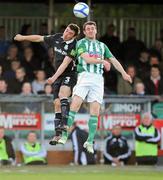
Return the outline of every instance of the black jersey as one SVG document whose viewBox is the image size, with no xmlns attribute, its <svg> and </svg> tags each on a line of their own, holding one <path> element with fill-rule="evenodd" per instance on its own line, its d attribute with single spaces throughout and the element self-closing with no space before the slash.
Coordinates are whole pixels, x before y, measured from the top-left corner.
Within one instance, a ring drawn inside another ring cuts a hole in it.
<svg viewBox="0 0 163 180">
<path fill-rule="evenodd" d="M 59 66 L 60 66 L 63 61 L 66 55 L 73 59 L 73 60 L 68 66 L 64 72 L 63 74 L 64 76 L 70 73 L 76 72 L 75 63 L 75 50 L 77 41 L 74 39 L 68 41 L 64 41 L 62 35 L 64 34 L 57 33 L 57 34 L 46 36 L 44 36 L 44 42 L 49 46 L 47 47 L 52 47 L 55 53 L 54 60 L 55 71 L 56 70 L 57 70 Z"/>
</svg>

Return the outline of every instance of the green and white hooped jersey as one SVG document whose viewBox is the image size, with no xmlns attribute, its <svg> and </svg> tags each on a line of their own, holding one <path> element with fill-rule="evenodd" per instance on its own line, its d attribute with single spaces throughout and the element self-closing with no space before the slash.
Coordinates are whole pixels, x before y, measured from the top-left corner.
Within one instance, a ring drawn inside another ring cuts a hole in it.
<svg viewBox="0 0 163 180">
<path fill-rule="evenodd" d="M 97 58 L 102 60 L 105 59 L 109 58 L 114 57 L 107 46 L 103 43 L 97 40 L 91 40 L 86 38 L 82 38 L 84 39 L 79 40 L 77 44 L 77 52 L 76 50 L 78 62 L 77 69 L 78 73 L 80 73 L 84 71 L 99 74 L 103 74 L 103 64 L 87 64 L 84 59 L 80 56 L 83 53 L 88 53 L 90 56 L 91 57 Z"/>
</svg>

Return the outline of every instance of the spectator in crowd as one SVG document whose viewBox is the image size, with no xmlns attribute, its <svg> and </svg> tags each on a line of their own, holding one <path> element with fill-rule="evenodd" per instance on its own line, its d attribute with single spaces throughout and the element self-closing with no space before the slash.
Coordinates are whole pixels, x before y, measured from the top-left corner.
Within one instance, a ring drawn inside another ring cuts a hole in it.
<svg viewBox="0 0 163 180">
<path fill-rule="evenodd" d="M 7 84 L 5 79 L 1 78 L 0 79 L 0 94 L 8 94 Z"/>
<path fill-rule="evenodd" d="M 149 62 L 150 66 L 157 65 L 161 64 L 160 63 L 159 57 L 156 55 L 150 55 L 149 58 Z"/>
<path fill-rule="evenodd" d="M 39 91 L 38 95 L 39 94 L 43 94 L 49 96 L 53 94 L 53 90 L 51 85 L 46 83 L 44 86 L 44 90 L 43 91 Z"/>
<path fill-rule="evenodd" d="M 21 65 L 20 61 L 16 60 L 13 60 L 11 63 L 11 69 L 4 72 L 4 78 L 8 80 L 12 80 L 15 79 L 16 71 L 18 69 L 22 66 Z"/>
<path fill-rule="evenodd" d="M 22 90 L 21 95 L 32 95 L 33 94 L 32 91 L 32 87 L 30 83 L 28 82 L 24 82 L 22 86 Z"/>
<path fill-rule="evenodd" d="M 39 35 L 45 36 L 46 35 L 48 35 L 48 27 L 47 23 L 42 23 L 40 24 Z"/>
<path fill-rule="evenodd" d="M 5 131 L 3 127 L 0 126 L 0 164 L 3 165 L 15 165 L 15 154 L 11 139 L 7 136 L 5 135 Z"/>
<path fill-rule="evenodd" d="M 44 89 L 44 94 L 48 95 L 52 95 L 53 94 L 52 90 L 53 92 L 52 87 L 52 86 L 48 84 L 45 84 Z"/>
<path fill-rule="evenodd" d="M 6 41 L 5 27 L 6 26 L 0 26 L 0 58 L 3 58 L 6 54 L 8 48 L 10 44 L 10 43 L 7 39 Z"/>
<path fill-rule="evenodd" d="M 32 43 L 28 41 L 19 42 L 15 41 L 14 42 L 17 46 L 20 52 L 23 52 L 24 50 L 24 48 L 31 46 L 32 46 Z M 32 35 L 32 26 L 29 24 L 24 24 L 21 29 L 20 32 L 22 35 L 28 35 L 30 32 Z"/>
<path fill-rule="evenodd" d="M 41 68 L 41 64 L 43 60 L 47 58 L 47 54 L 46 49 L 43 43 L 35 43 L 28 41 L 20 41 L 22 42 L 15 41 L 15 43 L 16 43 L 20 50 L 20 52 L 24 52 L 24 49 L 27 47 L 32 47 L 34 53 L 37 58 L 38 59 L 39 59 L 40 64 L 38 68 L 39 69 Z M 24 24 L 21 29 L 20 34 L 23 35 L 28 35 L 32 34 L 32 28 L 31 24 Z"/>
<path fill-rule="evenodd" d="M 150 113 L 146 112 L 147 113 L 143 113 L 141 121 L 141 125 L 135 128 L 135 137 L 136 143 L 135 145 L 136 161 L 138 165 L 155 165 L 157 162 L 158 147 L 158 143 L 160 140 L 160 134 L 158 130 L 156 129 L 152 123 L 152 117 Z"/>
<path fill-rule="evenodd" d="M 32 87 L 33 91 L 35 94 L 39 93 L 39 92 L 44 90 L 44 87 L 46 83 L 46 78 L 45 80 L 46 76 L 44 70 L 41 70 L 41 69 L 37 71 L 36 74 L 36 78 L 32 83 Z"/>
<path fill-rule="evenodd" d="M 119 95 L 128 95 L 134 92 L 134 88 L 136 84 L 137 83 L 142 81 L 136 76 L 136 71 L 135 66 L 131 65 L 129 65 L 126 70 L 127 74 L 129 74 L 132 79 L 132 83 L 130 83 L 126 81 L 124 81 L 122 77 L 119 77 L 118 79 L 117 90 Z"/>
<path fill-rule="evenodd" d="M 104 94 L 106 95 L 113 94 L 117 94 L 117 74 L 114 69 L 112 69 L 112 67 L 110 71 L 104 71 L 104 76 L 103 74 L 104 78 Z"/>
<path fill-rule="evenodd" d="M 119 59 L 120 57 L 120 42 L 119 37 L 115 35 L 115 32 L 116 28 L 114 24 L 109 24 L 107 27 L 106 34 L 100 38 L 100 41 L 106 44 L 110 50 L 115 56 L 116 57 Z"/>
<path fill-rule="evenodd" d="M 11 62 L 14 60 L 18 61 L 16 60 L 20 59 L 18 57 L 18 49 L 16 45 L 15 44 L 11 44 L 13 45 L 10 45 L 7 52 L 7 56 L 3 59 L 1 61 L 2 67 L 3 65 L 4 72 L 10 70 L 11 70 Z"/>
<path fill-rule="evenodd" d="M 48 78 L 49 77 L 50 77 L 54 74 L 55 70 L 54 62 L 55 60 L 54 53 L 55 53 L 53 49 L 54 48 L 48 48 L 48 57 L 44 62 L 43 60 L 42 67 L 44 70 Z"/>
<path fill-rule="evenodd" d="M 133 95 L 144 96 L 145 94 L 145 87 L 143 82 L 140 82 L 136 83 L 136 84 L 134 88 L 134 92 L 132 93 Z"/>
<path fill-rule="evenodd" d="M 32 81 L 33 80 L 35 76 L 34 73 L 37 69 L 41 67 L 39 60 L 34 54 L 32 47 L 28 46 L 29 47 L 25 47 L 24 49 L 22 61 L 22 65 L 25 69 L 27 77 L 28 77 L 29 81 Z"/>
<path fill-rule="evenodd" d="M 71 135 L 70 135 L 73 146 L 74 160 L 74 164 L 78 165 L 82 165 L 95 164 L 95 152 L 94 154 L 88 153 L 84 147 L 83 146 L 84 142 L 87 140 L 88 134 L 85 130 L 80 129 L 76 124 L 77 123 L 74 123 L 71 130 L 72 130 Z"/>
<path fill-rule="evenodd" d="M 150 50 L 150 54 L 153 55 L 157 56 L 160 62 L 161 61 L 163 60 L 163 41 L 162 43 L 161 39 L 156 39 L 153 46 Z"/>
<path fill-rule="evenodd" d="M 16 78 L 12 80 L 9 80 L 8 82 L 9 88 L 8 88 L 10 93 L 13 94 L 20 94 L 22 90 L 22 87 L 23 83 L 28 81 L 26 77 L 26 73 L 24 68 L 22 67 L 21 67 L 17 69 L 16 72 Z"/>
<path fill-rule="evenodd" d="M 104 156 L 104 163 L 107 164 L 111 164 L 113 166 L 120 166 L 126 164 L 128 160 L 131 155 L 131 151 L 128 145 L 126 138 L 122 136 L 122 130 L 120 126 L 118 125 L 117 125 L 113 127 L 111 135 L 109 136 L 105 139 Z"/>
<path fill-rule="evenodd" d="M 46 164 L 46 160 L 47 152 L 44 147 L 44 146 L 40 144 L 37 140 L 37 136 L 35 132 L 31 131 L 31 133 L 30 131 L 27 137 L 27 141 L 22 144 L 20 150 L 22 152 L 23 158 L 25 165 L 42 165 Z"/>
<path fill-rule="evenodd" d="M 149 95 L 162 95 L 163 93 L 163 77 L 161 75 L 160 70 L 158 65 L 155 65 L 151 66 L 150 72 L 150 76 L 147 78 L 145 82 L 146 92 Z"/>
<path fill-rule="evenodd" d="M 31 24 L 24 24 L 21 29 L 21 30 L 20 34 L 24 35 L 28 35 L 32 34 L 32 28 Z"/>
<path fill-rule="evenodd" d="M 130 27 L 128 30 L 128 36 L 127 40 L 122 43 L 121 47 L 122 59 L 125 64 L 135 64 L 135 63 L 139 57 L 140 52 L 144 49 L 146 48 L 144 42 L 141 41 L 136 38 L 136 34 L 135 29 L 134 27 Z"/>
<path fill-rule="evenodd" d="M 138 60 L 135 62 L 135 66 L 137 71 L 137 75 L 143 82 L 148 76 L 149 78 L 150 70 L 149 57 L 149 53 L 147 49 L 145 49 L 140 52 L 140 56 Z"/>
</svg>

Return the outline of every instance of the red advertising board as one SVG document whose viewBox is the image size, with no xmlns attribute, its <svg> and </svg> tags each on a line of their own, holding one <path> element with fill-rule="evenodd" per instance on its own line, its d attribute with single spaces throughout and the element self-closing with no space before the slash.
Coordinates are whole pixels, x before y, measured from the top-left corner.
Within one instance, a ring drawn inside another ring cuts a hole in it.
<svg viewBox="0 0 163 180">
<path fill-rule="evenodd" d="M 37 114 L 13 114 L 7 113 L 3 113 L 1 114 L 0 115 L 0 126 L 2 126 L 6 129 L 15 130 L 40 130 L 41 128 L 41 117 L 39 113 Z"/>
<path fill-rule="evenodd" d="M 112 127 L 116 125 L 120 125 L 121 127 L 125 129 L 125 128 L 128 129 L 133 129 L 138 125 L 140 124 L 140 114 L 136 114 L 132 113 L 134 114 L 109 114 L 109 115 L 107 114 L 103 116 L 102 115 L 99 119 L 98 130 L 108 130 L 112 129 Z"/>
<path fill-rule="evenodd" d="M 163 128 L 163 119 L 155 119 L 154 122 L 154 126 L 159 129 Z"/>
<path fill-rule="evenodd" d="M 155 119 L 154 122 L 154 126 L 158 129 L 160 130 L 161 135 L 160 148 L 162 149 L 159 149 L 158 154 L 159 156 L 163 156 L 163 148 L 162 150 L 163 144 L 162 145 L 163 141 L 163 138 L 162 140 L 163 134 L 163 119 Z"/>
</svg>

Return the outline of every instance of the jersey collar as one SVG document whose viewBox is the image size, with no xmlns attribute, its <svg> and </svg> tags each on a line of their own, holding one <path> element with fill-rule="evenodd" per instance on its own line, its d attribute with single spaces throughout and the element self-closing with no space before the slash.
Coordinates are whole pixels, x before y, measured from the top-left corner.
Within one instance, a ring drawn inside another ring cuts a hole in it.
<svg viewBox="0 0 163 180">
<path fill-rule="evenodd" d="M 75 40 L 73 39 L 66 41 L 62 40 L 67 44 L 69 44 L 73 42 Z M 63 35 L 62 38 L 63 40 Z"/>
</svg>

